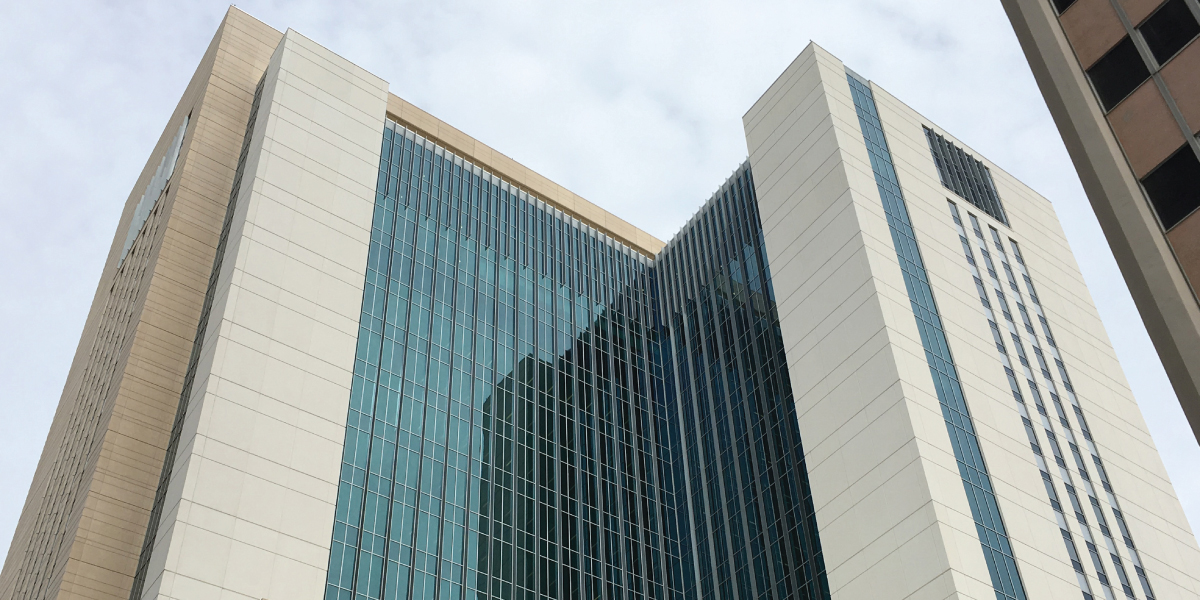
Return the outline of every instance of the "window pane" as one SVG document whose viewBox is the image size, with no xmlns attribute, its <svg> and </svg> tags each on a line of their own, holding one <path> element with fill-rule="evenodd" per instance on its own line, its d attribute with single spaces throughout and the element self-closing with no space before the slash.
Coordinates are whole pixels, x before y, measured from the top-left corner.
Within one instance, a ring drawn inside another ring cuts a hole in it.
<svg viewBox="0 0 1200 600">
<path fill-rule="evenodd" d="M 1127 36 L 1087 71 L 1105 110 L 1110 110 L 1149 77 L 1149 72 L 1131 39 Z"/>
<path fill-rule="evenodd" d="M 1200 32 L 1200 26 L 1184 0 L 1170 0 L 1143 23 L 1139 28 L 1150 50 L 1160 65 L 1164 63 L 1178 52 Z"/>
<path fill-rule="evenodd" d="M 1052 0 L 1052 3 L 1055 7 L 1058 13 L 1061 14 L 1068 8 L 1074 4 L 1075 0 Z"/>
<path fill-rule="evenodd" d="M 1151 201 L 1165 229 L 1169 229 L 1178 223 L 1200 206 L 1200 163 L 1189 145 L 1185 144 L 1182 148 L 1143 179 L 1143 184 Z"/>
</svg>

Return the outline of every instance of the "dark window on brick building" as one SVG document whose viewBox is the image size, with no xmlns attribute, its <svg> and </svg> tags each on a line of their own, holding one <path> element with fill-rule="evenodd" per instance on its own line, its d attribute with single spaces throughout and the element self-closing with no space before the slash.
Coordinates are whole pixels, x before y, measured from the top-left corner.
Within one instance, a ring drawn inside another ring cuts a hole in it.
<svg viewBox="0 0 1200 600">
<path fill-rule="evenodd" d="M 1200 25 L 1184 0 L 1169 0 L 1142 24 L 1138 28 L 1155 58 L 1161 66 L 1200 33 Z"/>
<path fill-rule="evenodd" d="M 1075 0 L 1051 0 L 1057 12 L 1061 14 L 1068 8 L 1074 4 Z"/>
<path fill-rule="evenodd" d="M 1185 145 L 1148 175 L 1142 181 L 1150 200 L 1166 230 L 1176 225 L 1200 206 L 1200 162 L 1189 145 Z"/>
<path fill-rule="evenodd" d="M 1092 66 L 1087 72 L 1097 92 L 1101 103 L 1106 111 L 1110 110 L 1131 93 L 1151 75 L 1130 37 L 1126 37 Z"/>
</svg>

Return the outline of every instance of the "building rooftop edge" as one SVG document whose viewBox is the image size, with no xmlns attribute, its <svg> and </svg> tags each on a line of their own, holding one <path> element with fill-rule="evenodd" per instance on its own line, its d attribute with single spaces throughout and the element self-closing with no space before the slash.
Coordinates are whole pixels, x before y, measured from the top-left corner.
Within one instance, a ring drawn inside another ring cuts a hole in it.
<svg viewBox="0 0 1200 600">
<path fill-rule="evenodd" d="M 523 165 L 504 154 L 477 140 L 394 94 L 389 92 L 387 107 L 387 117 L 409 128 L 520 189 L 598 230 L 638 252 L 653 259 L 664 246 L 664 242 Z"/>
<path fill-rule="evenodd" d="M 386 112 L 386 116 L 443 146 L 512 185 L 566 213 L 653 260 L 666 243 L 545 177 L 394 94 L 389 91 Z M 230 5 L 226 15 L 235 12 L 260 23 L 261 21 L 235 5 Z M 304 35 L 288 28 L 299 36 Z"/>
</svg>

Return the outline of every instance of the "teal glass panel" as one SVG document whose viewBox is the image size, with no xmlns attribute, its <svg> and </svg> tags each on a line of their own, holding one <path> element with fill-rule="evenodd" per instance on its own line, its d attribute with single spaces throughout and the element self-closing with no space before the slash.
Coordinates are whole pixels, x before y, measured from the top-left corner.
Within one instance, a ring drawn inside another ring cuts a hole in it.
<svg viewBox="0 0 1200 600">
<path fill-rule="evenodd" d="M 389 123 L 385 130 L 326 591 L 326 599 L 595 598 L 670 598 L 678 572 L 669 464 L 660 435 L 667 430 L 662 402 L 662 369 L 652 367 L 656 338 L 652 261 L 513 188 L 397 124 Z"/>
<path fill-rule="evenodd" d="M 683 541 L 693 541 L 696 551 L 682 550 L 684 563 L 690 571 L 682 580 L 684 598 L 744 598 L 815 599 L 829 597 L 795 407 L 749 164 L 742 165 L 662 251 L 656 262 L 676 388 L 669 394 L 680 432 L 671 437 L 678 462 L 676 480 L 686 482 L 677 499 Z"/>
</svg>

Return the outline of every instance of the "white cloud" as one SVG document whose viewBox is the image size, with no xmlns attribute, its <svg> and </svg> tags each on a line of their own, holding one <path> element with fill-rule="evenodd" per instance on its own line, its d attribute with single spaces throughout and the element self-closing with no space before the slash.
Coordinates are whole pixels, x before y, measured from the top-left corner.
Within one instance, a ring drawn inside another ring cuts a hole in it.
<svg viewBox="0 0 1200 600">
<path fill-rule="evenodd" d="M 394 92 L 664 240 L 669 237 L 746 156 L 740 116 L 811 38 L 1053 201 L 1191 521 L 1200 525 L 1200 450 L 1185 422 L 999 3 L 942 0 L 744 1 L 647 2 L 611 1 L 310 2 L 248 1 L 241 7 L 276 28 L 291 27 L 390 81 Z M 0 271 L 5 275 L 0 300 L 0 387 L 5 418 L 0 423 L 0 544 L 6 544 L 16 523 L 124 200 L 227 7 L 217 2 L 76 2 L 8 2 L 0 6 L 0 130 Z"/>
</svg>

